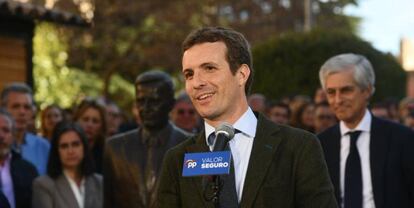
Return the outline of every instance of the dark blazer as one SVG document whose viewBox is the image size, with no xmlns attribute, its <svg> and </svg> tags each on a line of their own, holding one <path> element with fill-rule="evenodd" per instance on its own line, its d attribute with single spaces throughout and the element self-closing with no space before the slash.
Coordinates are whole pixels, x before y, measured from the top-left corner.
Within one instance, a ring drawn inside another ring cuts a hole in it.
<svg viewBox="0 0 414 208">
<path fill-rule="evenodd" d="M 33 191 L 32 208 L 80 208 L 76 200 L 75 195 L 70 186 L 69 182 L 64 175 L 60 175 L 58 178 L 54 179 L 47 175 L 36 178 L 33 184 Z M 103 194 L 102 175 L 94 174 L 85 178 L 85 195 L 84 208 L 101 208 L 103 203 Z"/>
<path fill-rule="evenodd" d="M 156 187 L 158 183 L 159 170 L 164 156 L 167 150 L 183 141 L 187 139 L 190 135 L 177 127 L 170 123 L 165 127 L 159 130 L 158 138 L 160 143 L 153 150 L 152 164 L 154 173 L 150 173 L 147 169 L 148 151 L 148 143 L 153 141 L 145 141 L 141 136 L 141 129 L 139 128 L 122 134 L 116 135 L 107 142 L 104 157 L 104 208 L 128 208 L 153 207 L 156 196 Z M 149 174 L 152 174 L 153 178 L 149 180 L 144 177 Z M 149 187 L 147 183 L 153 183 Z"/>
<path fill-rule="evenodd" d="M 380 119 L 373 116 L 371 126 L 370 153 L 370 158 L 371 172 L 374 200 L 376 208 L 387 208 L 396 207 L 403 208 L 414 207 L 414 133 L 409 129 L 399 124 L 393 122 Z M 332 182 L 335 188 L 335 193 L 338 203 L 341 203 L 340 192 L 340 139 L 341 139 L 339 123 L 318 135 L 322 145 Z"/>
<path fill-rule="evenodd" d="M 244 185 L 240 207 L 244 208 L 251 207 L 257 208 L 266 207 L 273 207 L 288 208 L 292 207 L 321 208 L 333 208 L 337 207 L 332 186 L 319 142 L 313 134 L 294 128 L 275 124 L 259 114 L 257 128 Z M 205 139 L 205 133 L 201 132 L 198 136 L 190 139 L 170 150 L 166 155 L 162 169 L 158 197 L 159 207 L 177 208 L 182 207 L 206 207 L 213 208 L 214 204 L 205 200 L 203 196 L 202 177 L 182 177 L 182 172 L 184 153 L 209 151 Z"/>
<path fill-rule="evenodd" d="M 0 191 L 0 208 L 10 208 L 10 205 L 8 200 L 4 194 L 2 194 L 4 193 Z"/>
<path fill-rule="evenodd" d="M 16 152 L 12 151 L 12 157 L 10 166 L 11 168 L 11 174 L 13 185 L 15 201 L 16 208 L 27 208 L 31 207 L 32 187 L 32 182 L 38 175 L 37 171 L 34 165 L 29 162 L 25 160 Z"/>
</svg>

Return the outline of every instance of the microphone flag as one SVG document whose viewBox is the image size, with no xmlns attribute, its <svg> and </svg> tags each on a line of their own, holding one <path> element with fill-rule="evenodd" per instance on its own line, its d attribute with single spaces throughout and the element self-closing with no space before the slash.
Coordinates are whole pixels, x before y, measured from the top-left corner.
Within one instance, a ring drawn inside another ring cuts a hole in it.
<svg viewBox="0 0 414 208">
<path fill-rule="evenodd" d="M 231 152 L 229 151 L 218 151 L 216 152 L 189 153 L 185 154 L 183 168 L 182 176 L 187 177 L 193 176 L 208 175 L 218 175 L 229 174 L 230 170 Z"/>
</svg>

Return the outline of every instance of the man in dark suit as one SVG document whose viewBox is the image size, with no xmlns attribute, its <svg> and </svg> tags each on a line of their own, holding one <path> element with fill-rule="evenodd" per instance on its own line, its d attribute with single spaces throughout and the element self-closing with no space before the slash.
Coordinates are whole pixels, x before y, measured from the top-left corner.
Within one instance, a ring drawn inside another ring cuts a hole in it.
<svg viewBox="0 0 414 208">
<path fill-rule="evenodd" d="M 341 122 L 318 135 L 322 145 L 338 203 L 344 208 L 387 208 L 396 207 L 403 208 L 414 207 L 414 133 L 401 125 L 375 117 L 368 111 L 367 107 L 370 98 L 374 92 L 375 76 L 371 63 L 362 55 L 354 54 L 342 54 L 333 57 L 326 61 L 320 70 L 319 75 L 322 86 L 325 91 L 331 108 Z"/>
<path fill-rule="evenodd" d="M 170 76 L 164 72 L 158 71 L 148 71 L 138 76 L 135 83 L 136 91 L 136 104 L 141 120 L 141 126 L 137 129 L 122 134 L 116 135 L 107 142 L 104 157 L 104 207 L 111 208 L 130 208 L 153 207 L 155 203 L 156 195 L 156 189 L 162 160 L 166 151 L 189 137 L 187 133 L 173 125 L 169 120 L 169 114 L 174 104 L 174 93 L 173 84 Z"/>
<path fill-rule="evenodd" d="M 252 63 L 249 45 L 243 35 L 233 30 L 215 27 L 209 27 L 194 31 L 188 36 L 183 44 L 182 72 L 185 78 L 186 90 L 198 112 L 204 120 L 205 127 L 200 134 L 184 142 L 167 152 L 163 165 L 160 181 L 158 202 L 160 207 L 212 207 L 216 205 L 204 191 L 210 188 L 202 186 L 203 177 L 182 177 L 184 153 L 205 152 L 213 149 L 214 141 L 206 140 L 216 127 L 223 122 L 231 123 L 238 132 L 228 144 L 231 151 L 234 168 L 234 173 L 229 174 L 224 184 L 234 184 L 225 188 L 219 194 L 219 207 L 305 207 L 332 208 L 337 206 L 334 198 L 332 185 L 329 178 L 321 147 L 316 137 L 307 132 L 285 126 L 280 126 L 268 120 L 261 114 L 253 112 L 248 105 L 246 96 L 252 82 Z M 223 192 L 231 194 L 220 194 Z"/>
<path fill-rule="evenodd" d="M 0 207 L 3 208 L 10 208 L 10 205 L 7 198 L 6 197 L 1 191 L 0 193 Z"/>
<path fill-rule="evenodd" d="M 23 208 L 31 207 L 32 187 L 32 182 L 37 175 L 36 168 L 30 163 L 22 158 L 18 153 L 14 152 L 11 148 L 13 141 L 14 122 L 10 114 L 5 110 L 0 108 L 0 183 L 0 190 L 8 200 L 10 207 Z"/>
</svg>

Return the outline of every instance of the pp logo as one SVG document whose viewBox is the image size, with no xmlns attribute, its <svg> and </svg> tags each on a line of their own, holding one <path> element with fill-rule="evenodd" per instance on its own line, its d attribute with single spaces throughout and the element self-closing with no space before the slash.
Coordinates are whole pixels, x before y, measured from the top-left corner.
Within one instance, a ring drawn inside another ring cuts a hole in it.
<svg viewBox="0 0 414 208">
<path fill-rule="evenodd" d="M 189 159 L 189 161 L 188 159 L 185 163 L 186 166 L 187 164 L 187 168 L 195 168 L 197 166 L 197 162 L 194 160 Z"/>
</svg>

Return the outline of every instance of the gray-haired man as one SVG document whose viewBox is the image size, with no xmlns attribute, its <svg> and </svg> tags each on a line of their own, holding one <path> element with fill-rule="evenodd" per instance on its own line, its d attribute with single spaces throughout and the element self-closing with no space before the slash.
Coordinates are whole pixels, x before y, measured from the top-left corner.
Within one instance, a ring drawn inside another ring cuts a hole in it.
<svg viewBox="0 0 414 208">
<path fill-rule="evenodd" d="M 325 155 L 332 182 L 335 188 L 335 194 L 339 204 L 346 208 L 369 208 L 414 207 L 414 132 L 401 125 L 375 117 L 367 108 L 370 98 L 374 92 L 375 86 L 375 75 L 372 65 L 364 56 L 356 54 L 341 54 L 331 58 L 324 63 L 319 72 L 321 84 L 327 95 L 328 101 L 332 110 L 341 122 L 323 132 L 319 136 Z"/>
</svg>

